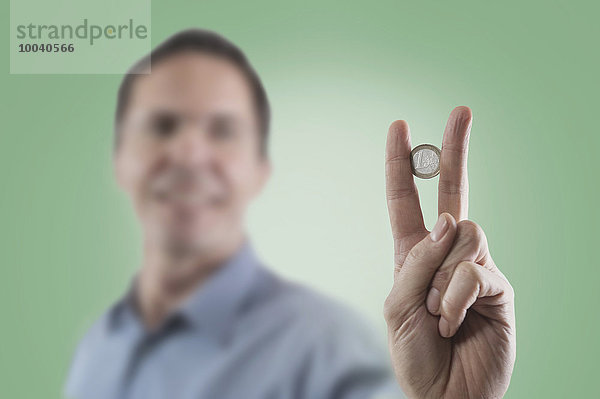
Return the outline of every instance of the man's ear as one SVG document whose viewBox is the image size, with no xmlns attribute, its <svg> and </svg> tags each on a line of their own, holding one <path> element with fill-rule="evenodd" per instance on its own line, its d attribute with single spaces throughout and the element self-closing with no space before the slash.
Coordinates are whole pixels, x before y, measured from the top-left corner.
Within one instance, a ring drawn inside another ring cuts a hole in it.
<svg viewBox="0 0 600 399">
<path fill-rule="evenodd" d="M 271 175 L 272 171 L 272 165 L 270 159 L 266 158 L 260 160 L 258 179 L 257 185 L 255 191 L 255 195 L 259 194 L 264 188 Z"/>
</svg>

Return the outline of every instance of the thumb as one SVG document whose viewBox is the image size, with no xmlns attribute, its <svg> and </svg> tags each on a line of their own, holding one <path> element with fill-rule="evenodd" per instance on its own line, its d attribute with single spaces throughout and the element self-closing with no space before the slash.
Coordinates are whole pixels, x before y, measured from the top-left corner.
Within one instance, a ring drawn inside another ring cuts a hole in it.
<svg viewBox="0 0 600 399">
<path fill-rule="evenodd" d="M 457 224 L 453 216 L 448 213 L 441 213 L 433 230 L 410 250 L 402 265 L 396 270 L 395 277 L 394 288 L 397 288 L 397 294 L 402 297 L 397 299 L 406 305 L 419 305 L 424 302 L 432 279 L 438 269 L 449 251 L 454 241 L 457 229 Z"/>
</svg>

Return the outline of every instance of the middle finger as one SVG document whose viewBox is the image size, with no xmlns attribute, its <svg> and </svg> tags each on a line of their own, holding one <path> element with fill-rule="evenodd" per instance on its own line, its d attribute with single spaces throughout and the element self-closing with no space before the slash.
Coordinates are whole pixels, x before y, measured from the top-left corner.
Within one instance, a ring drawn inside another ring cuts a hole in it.
<svg viewBox="0 0 600 399">
<path fill-rule="evenodd" d="M 460 106 L 453 109 L 448 120 L 443 137 L 440 164 L 440 175 L 438 193 L 438 215 L 444 212 L 448 212 L 455 218 L 457 222 L 468 218 L 468 184 L 467 161 L 469 139 L 472 121 L 472 113 L 469 107 L 464 106 Z"/>
</svg>

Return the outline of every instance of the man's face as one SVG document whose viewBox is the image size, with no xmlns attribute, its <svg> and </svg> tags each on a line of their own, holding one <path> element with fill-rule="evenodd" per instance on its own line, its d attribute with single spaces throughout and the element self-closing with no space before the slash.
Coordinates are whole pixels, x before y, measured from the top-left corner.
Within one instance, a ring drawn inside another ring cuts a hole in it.
<svg viewBox="0 0 600 399">
<path fill-rule="evenodd" d="M 243 225 L 245 210 L 249 202 L 260 190 L 270 173 L 270 163 L 260 155 L 260 141 L 257 117 L 249 84 L 238 68 L 226 60 L 205 53 L 185 52 L 168 58 L 152 68 L 151 74 L 137 77 L 132 89 L 121 132 L 121 144 L 114 158 L 116 176 L 119 184 L 130 196 L 145 231 L 146 239 L 180 253 L 192 253 L 228 239 Z"/>
</svg>

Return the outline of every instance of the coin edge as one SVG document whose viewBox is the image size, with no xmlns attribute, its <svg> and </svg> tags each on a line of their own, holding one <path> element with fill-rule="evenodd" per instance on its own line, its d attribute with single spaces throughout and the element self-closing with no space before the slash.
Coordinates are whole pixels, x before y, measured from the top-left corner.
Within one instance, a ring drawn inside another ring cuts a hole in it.
<svg viewBox="0 0 600 399">
<path fill-rule="evenodd" d="M 439 175 L 441 167 L 441 150 L 432 144 L 420 144 L 413 148 L 410 153 L 410 161 L 412 174 L 417 177 L 423 179 L 430 179 Z M 425 148 L 433 150 L 438 156 L 439 160 L 438 167 L 435 173 L 431 175 L 427 174 L 422 174 L 416 171 L 414 167 L 413 160 L 413 154 L 421 148 Z"/>
</svg>

